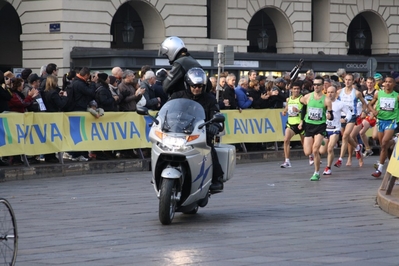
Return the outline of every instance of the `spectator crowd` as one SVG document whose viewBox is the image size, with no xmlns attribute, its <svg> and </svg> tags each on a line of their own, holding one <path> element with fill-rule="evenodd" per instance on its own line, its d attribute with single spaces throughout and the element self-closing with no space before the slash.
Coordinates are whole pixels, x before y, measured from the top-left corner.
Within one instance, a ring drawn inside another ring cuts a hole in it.
<svg viewBox="0 0 399 266">
<path fill-rule="evenodd" d="M 56 64 L 51 63 L 42 67 L 39 73 L 32 73 L 31 69 L 25 68 L 18 78 L 10 71 L 0 73 L 0 81 L 2 85 L 0 100 L 0 112 L 63 112 L 86 111 L 91 113 L 96 119 L 100 119 L 108 112 L 134 112 L 138 106 L 144 106 L 152 110 L 158 110 L 163 106 L 170 96 L 163 88 L 164 81 L 168 76 L 168 71 L 162 68 L 155 71 L 148 65 L 143 66 L 138 73 L 130 69 L 123 70 L 119 67 L 115 67 L 110 71 L 111 76 L 104 72 L 93 72 L 87 67 L 72 70 L 62 76 L 62 84 L 58 84 L 58 68 Z M 268 77 L 257 75 L 257 71 L 251 69 L 246 76 L 237 77 L 234 73 L 223 72 L 219 77 L 209 77 L 208 90 L 217 98 L 220 110 L 237 110 L 242 113 L 246 109 L 282 109 L 286 107 L 288 98 L 292 95 L 292 87 L 298 88 L 298 94 L 305 95 L 314 91 L 313 82 L 316 76 L 313 70 L 309 70 L 301 76 L 292 78 L 288 71 L 280 77 Z M 82 152 L 71 151 L 64 154 L 64 159 L 69 159 L 73 161 L 104 160 L 116 157 L 135 157 L 139 155 L 133 150 L 120 151 Z M 344 69 L 338 69 L 335 75 L 323 75 L 323 93 L 326 94 L 329 87 L 333 86 L 338 90 L 345 87 L 345 77 L 347 73 Z M 367 79 L 357 73 L 353 73 L 354 80 L 353 85 L 358 91 L 363 92 L 368 90 Z M 58 162 L 57 154 L 45 154 L 28 158 L 29 163 L 35 163 L 39 161 Z M 20 156 L 3 157 L 0 161 L 0 165 L 13 165 L 22 164 Z M 383 86 L 383 76 L 378 73 L 372 77 L 374 90 L 380 90 Z M 246 149 L 251 150 L 267 149 L 266 141 L 262 145 L 256 144 L 247 144 Z M 391 73 L 395 80 L 399 82 L 399 72 Z M 236 145 L 241 150 L 242 145 Z M 397 85 L 394 89 L 399 92 Z M 295 145 L 302 145 L 299 141 Z"/>
</svg>

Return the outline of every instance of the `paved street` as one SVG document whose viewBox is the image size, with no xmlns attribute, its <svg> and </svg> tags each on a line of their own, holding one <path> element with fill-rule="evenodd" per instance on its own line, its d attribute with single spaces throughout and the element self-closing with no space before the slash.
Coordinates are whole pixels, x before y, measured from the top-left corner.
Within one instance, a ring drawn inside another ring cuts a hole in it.
<svg viewBox="0 0 399 266">
<path fill-rule="evenodd" d="M 362 168 L 354 167 L 334 168 L 332 177 L 324 177 L 318 182 L 308 181 L 313 172 L 307 160 L 292 161 L 293 167 L 288 169 L 279 168 L 280 162 L 271 162 L 237 165 L 235 177 L 225 184 L 225 192 L 212 196 L 208 205 L 195 215 L 177 214 L 171 226 L 162 226 L 158 219 L 158 202 L 150 182 L 150 172 L 142 172 L 35 179 L 0 183 L 0 196 L 9 199 L 17 216 L 19 235 L 19 246 L 17 266 L 53 265 L 119 265 L 296 265 L 380 265 L 399 265 L 399 220 L 380 210 L 375 204 L 376 193 L 381 182 L 371 177 L 373 163 L 378 157 L 366 158 L 366 166 Z"/>
</svg>

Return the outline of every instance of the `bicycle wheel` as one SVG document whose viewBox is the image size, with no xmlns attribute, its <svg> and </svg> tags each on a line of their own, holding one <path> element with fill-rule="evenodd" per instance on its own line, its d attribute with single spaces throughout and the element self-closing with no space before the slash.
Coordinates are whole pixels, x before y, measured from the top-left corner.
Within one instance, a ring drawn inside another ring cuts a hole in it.
<svg viewBox="0 0 399 266">
<path fill-rule="evenodd" d="M 17 253 L 18 243 L 18 239 L 16 219 L 14 213 L 10 204 L 6 199 L 0 198 L 0 265 L 9 266 L 14 266 L 15 264 Z"/>
</svg>

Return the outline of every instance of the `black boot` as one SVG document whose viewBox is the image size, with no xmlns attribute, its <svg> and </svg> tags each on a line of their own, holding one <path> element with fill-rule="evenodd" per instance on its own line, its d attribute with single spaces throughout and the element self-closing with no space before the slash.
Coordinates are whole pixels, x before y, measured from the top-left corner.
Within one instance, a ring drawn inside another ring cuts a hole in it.
<svg viewBox="0 0 399 266">
<path fill-rule="evenodd" d="M 223 189 L 223 183 L 222 178 L 218 178 L 216 181 L 212 181 L 212 183 L 210 187 L 210 191 L 214 192 L 217 191 L 222 191 Z"/>
</svg>

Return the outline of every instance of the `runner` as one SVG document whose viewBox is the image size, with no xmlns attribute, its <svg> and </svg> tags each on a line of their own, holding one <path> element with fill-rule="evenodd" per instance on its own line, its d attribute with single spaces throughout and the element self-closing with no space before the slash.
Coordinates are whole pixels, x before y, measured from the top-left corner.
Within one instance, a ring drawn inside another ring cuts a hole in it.
<svg viewBox="0 0 399 266">
<path fill-rule="evenodd" d="M 283 168 L 291 167 L 290 158 L 289 160 L 290 154 L 290 141 L 295 134 L 300 134 L 301 142 L 303 145 L 303 120 L 301 120 L 301 113 L 303 105 L 300 101 L 302 96 L 300 93 L 301 88 L 301 84 L 297 82 L 292 84 L 291 92 L 292 94 L 286 101 L 287 103 L 282 115 L 284 116 L 288 114 L 288 120 L 286 125 L 284 143 L 284 148 L 285 162 L 279 166 Z"/>
<path fill-rule="evenodd" d="M 398 114 L 398 108 L 399 94 L 393 90 L 396 84 L 395 80 L 391 76 L 387 76 L 383 85 L 383 90 L 379 90 L 374 96 L 373 100 L 369 101 L 368 107 L 377 119 L 378 135 L 379 140 L 380 144 L 380 160 L 376 171 L 372 175 L 373 177 L 378 178 L 380 177 L 382 172 L 385 161 L 388 155 L 388 149 L 392 144 L 392 138 L 395 130 L 397 126 L 396 121 Z M 376 107 L 374 110 L 374 105 L 376 102 Z"/>
<path fill-rule="evenodd" d="M 373 153 L 369 144 L 368 138 L 366 135 L 366 133 L 369 128 L 373 128 L 373 131 L 372 136 L 373 140 L 377 139 L 377 127 L 374 127 L 376 123 L 376 119 L 373 114 L 373 113 L 368 111 L 365 119 L 363 119 L 362 123 L 363 127 L 359 133 L 362 140 L 365 146 L 365 152 L 363 153 L 363 157 L 367 157 L 372 155 Z M 367 89 L 363 91 L 363 94 L 366 102 L 369 103 L 374 97 L 374 95 L 376 91 L 374 87 L 375 85 L 375 79 L 372 77 L 368 77 L 366 81 L 366 83 Z"/>
<path fill-rule="evenodd" d="M 360 92 L 353 87 L 353 83 L 354 79 L 352 74 L 346 74 L 345 79 L 345 88 L 343 88 L 337 92 L 339 101 L 340 99 L 344 104 L 348 106 L 351 111 L 352 115 L 352 119 L 341 125 L 342 139 L 342 143 L 341 150 L 339 158 L 334 165 L 339 168 L 342 164 L 342 160 L 347 150 L 348 144 L 355 148 L 356 154 L 356 158 L 359 159 L 362 157 L 362 144 L 356 144 L 355 140 L 350 136 L 350 134 L 354 128 L 357 117 L 357 104 L 358 98 L 362 103 L 362 110 L 366 110 L 367 104 L 364 99 L 361 92 Z"/>
<path fill-rule="evenodd" d="M 334 119 L 332 120 L 327 120 L 327 125 L 326 129 L 327 135 L 324 137 L 325 145 L 320 147 L 320 154 L 324 154 L 328 151 L 327 160 L 327 165 L 324 170 L 323 175 L 331 175 L 331 166 L 333 162 L 334 156 L 334 147 L 338 142 L 341 130 L 341 124 L 351 120 L 352 115 L 348 107 L 343 103 L 340 100 L 336 99 L 337 91 L 336 87 L 331 86 L 327 88 L 327 97 L 331 100 Z M 341 118 L 341 114 L 342 112 L 346 114 L 346 118 Z"/>
<path fill-rule="evenodd" d="M 319 150 L 324 137 L 326 134 L 326 119 L 331 120 L 334 118 L 332 108 L 332 104 L 330 98 L 326 97 L 322 92 L 324 80 L 322 77 L 318 76 L 314 79 L 313 87 L 314 85 L 314 92 L 307 94 L 299 100 L 305 105 L 301 117 L 304 118 L 305 123 L 305 136 L 303 144 L 304 149 L 304 153 L 308 156 L 313 153 L 314 159 L 314 167 L 315 171 L 310 180 L 313 181 L 318 181 L 320 178 L 320 155 Z M 306 114 L 304 113 L 306 108 Z M 328 113 L 325 111 L 328 110 Z"/>
</svg>

